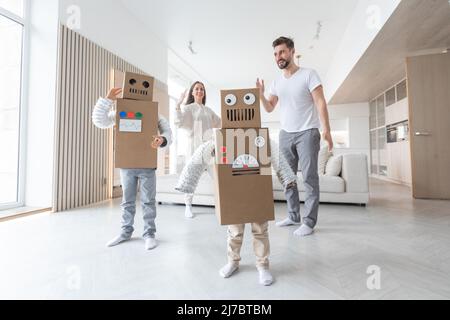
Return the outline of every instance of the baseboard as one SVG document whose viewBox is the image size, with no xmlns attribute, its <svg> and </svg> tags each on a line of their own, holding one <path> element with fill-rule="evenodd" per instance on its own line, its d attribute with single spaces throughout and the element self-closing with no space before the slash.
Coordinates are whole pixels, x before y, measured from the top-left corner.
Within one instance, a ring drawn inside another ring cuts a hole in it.
<svg viewBox="0 0 450 320">
<path fill-rule="evenodd" d="M 51 208 L 44 208 L 40 209 L 31 209 L 33 210 L 26 209 L 23 211 L 19 211 L 9 214 L 4 215 L 6 216 L 0 216 L 0 223 L 13 220 L 43 213 L 50 213 L 54 210 Z"/>
</svg>

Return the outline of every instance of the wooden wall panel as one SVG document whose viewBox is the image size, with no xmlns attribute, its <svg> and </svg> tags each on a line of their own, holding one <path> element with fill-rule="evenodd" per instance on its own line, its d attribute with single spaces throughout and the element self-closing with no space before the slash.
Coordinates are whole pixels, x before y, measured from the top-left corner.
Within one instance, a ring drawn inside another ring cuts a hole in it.
<svg viewBox="0 0 450 320">
<path fill-rule="evenodd" d="M 112 197 L 113 181 L 113 130 L 100 130 L 93 125 L 91 119 L 93 108 L 98 98 L 105 95 L 113 82 L 113 70 L 128 71 L 143 73 L 141 70 L 61 24 L 60 30 L 57 103 L 56 114 L 54 187 L 53 198 L 53 211 L 58 212 L 85 206 L 107 200 Z"/>
</svg>

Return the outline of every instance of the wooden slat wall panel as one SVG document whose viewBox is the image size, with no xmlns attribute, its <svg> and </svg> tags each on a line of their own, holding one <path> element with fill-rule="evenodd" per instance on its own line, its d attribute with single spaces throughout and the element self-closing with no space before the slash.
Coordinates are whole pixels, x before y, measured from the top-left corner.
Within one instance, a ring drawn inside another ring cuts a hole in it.
<svg viewBox="0 0 450 320">
<path fill-rule="evenodd" d="M 53 211 L 58 212 L 68 210 L 107 200 L 112 197 L 113 181 L 113 130 L 100 130 L 93 125 L 91 119 L 93 108 L 98 98 L 105 95 L 113 82 L 113 70 L 130 71 L 138 73 L 144 73 L 142 71 L 75 32 L 61 25 L 60 30 L 58 80 L 55 143 L 55 164 L 53 202 Z"/>
</svg>

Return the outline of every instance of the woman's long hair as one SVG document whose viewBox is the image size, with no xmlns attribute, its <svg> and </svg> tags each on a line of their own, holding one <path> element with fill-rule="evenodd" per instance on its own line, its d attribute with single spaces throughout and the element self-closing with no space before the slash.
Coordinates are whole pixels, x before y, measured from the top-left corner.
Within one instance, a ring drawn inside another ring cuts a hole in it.
<svg viewBox="0 0 450 320">
<path fill-rule="evenodd" d="M 195 100 L 193 93 L 194 89 L 197 84 L 201 84 L 203 86 L 204 90 L 204 97 L 202 102 L 205 107 L 207 98 L 206 94 L 206 90 L 205 86 L 202 82 L 198 81 L 191 86 L 188 97 L 186 105 L 194 104 Z"/>
</svg>

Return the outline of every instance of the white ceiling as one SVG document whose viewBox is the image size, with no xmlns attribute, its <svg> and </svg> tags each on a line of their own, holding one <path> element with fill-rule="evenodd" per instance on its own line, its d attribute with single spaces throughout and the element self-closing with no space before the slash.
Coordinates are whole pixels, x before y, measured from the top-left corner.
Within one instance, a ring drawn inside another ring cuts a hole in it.
<svg viewBox="0 0 450 320">
<path fill-rule="evenodd" d="M 410 0 L 402 1 L 390 18 L 342 84 L 331 100 L 330 104 L 338 104 L 360 102 L 371 100 L 399 82 L 406 77 L 406 58 L 411 56 L 436 53 L 442 53 L 444 49 L 450 48 L 450 2 L 446 0 Z"/>
<path fill-rule="evenodd" d="M 194 75 L 216 89 L 250 87 L 254 86 L 257 77 L 262 77 L 270 81 L 280 74 L 272 58 L 272 41 L 280 35 L 292 36 L 297 43 L 297 52 L 303 55 L 301 65 L 315 68 L 324 78 L 329 67 L 334 53 L 337 48 L 359 0 L 280 0 L 276 1 L 256 0 L 225 0 L 221 1 L 211 0 L 169 0 L 165 1 L 147 0 L 122 0 L 124 6 L 146 25 L 164 43 L 170 48 L 172 57 L 178 57 L 169 61 L 184 75 L 191 78 L 192 74 L 186 75 L 187 69 L 178 62 L 183 61 Z M 320 39 L 315 41 L 319 20 L 322 24 Z M 193 48 L 198 54 L 192 55 L 188 48 L 189 41 L 193 41 Z"/>
</svg>

